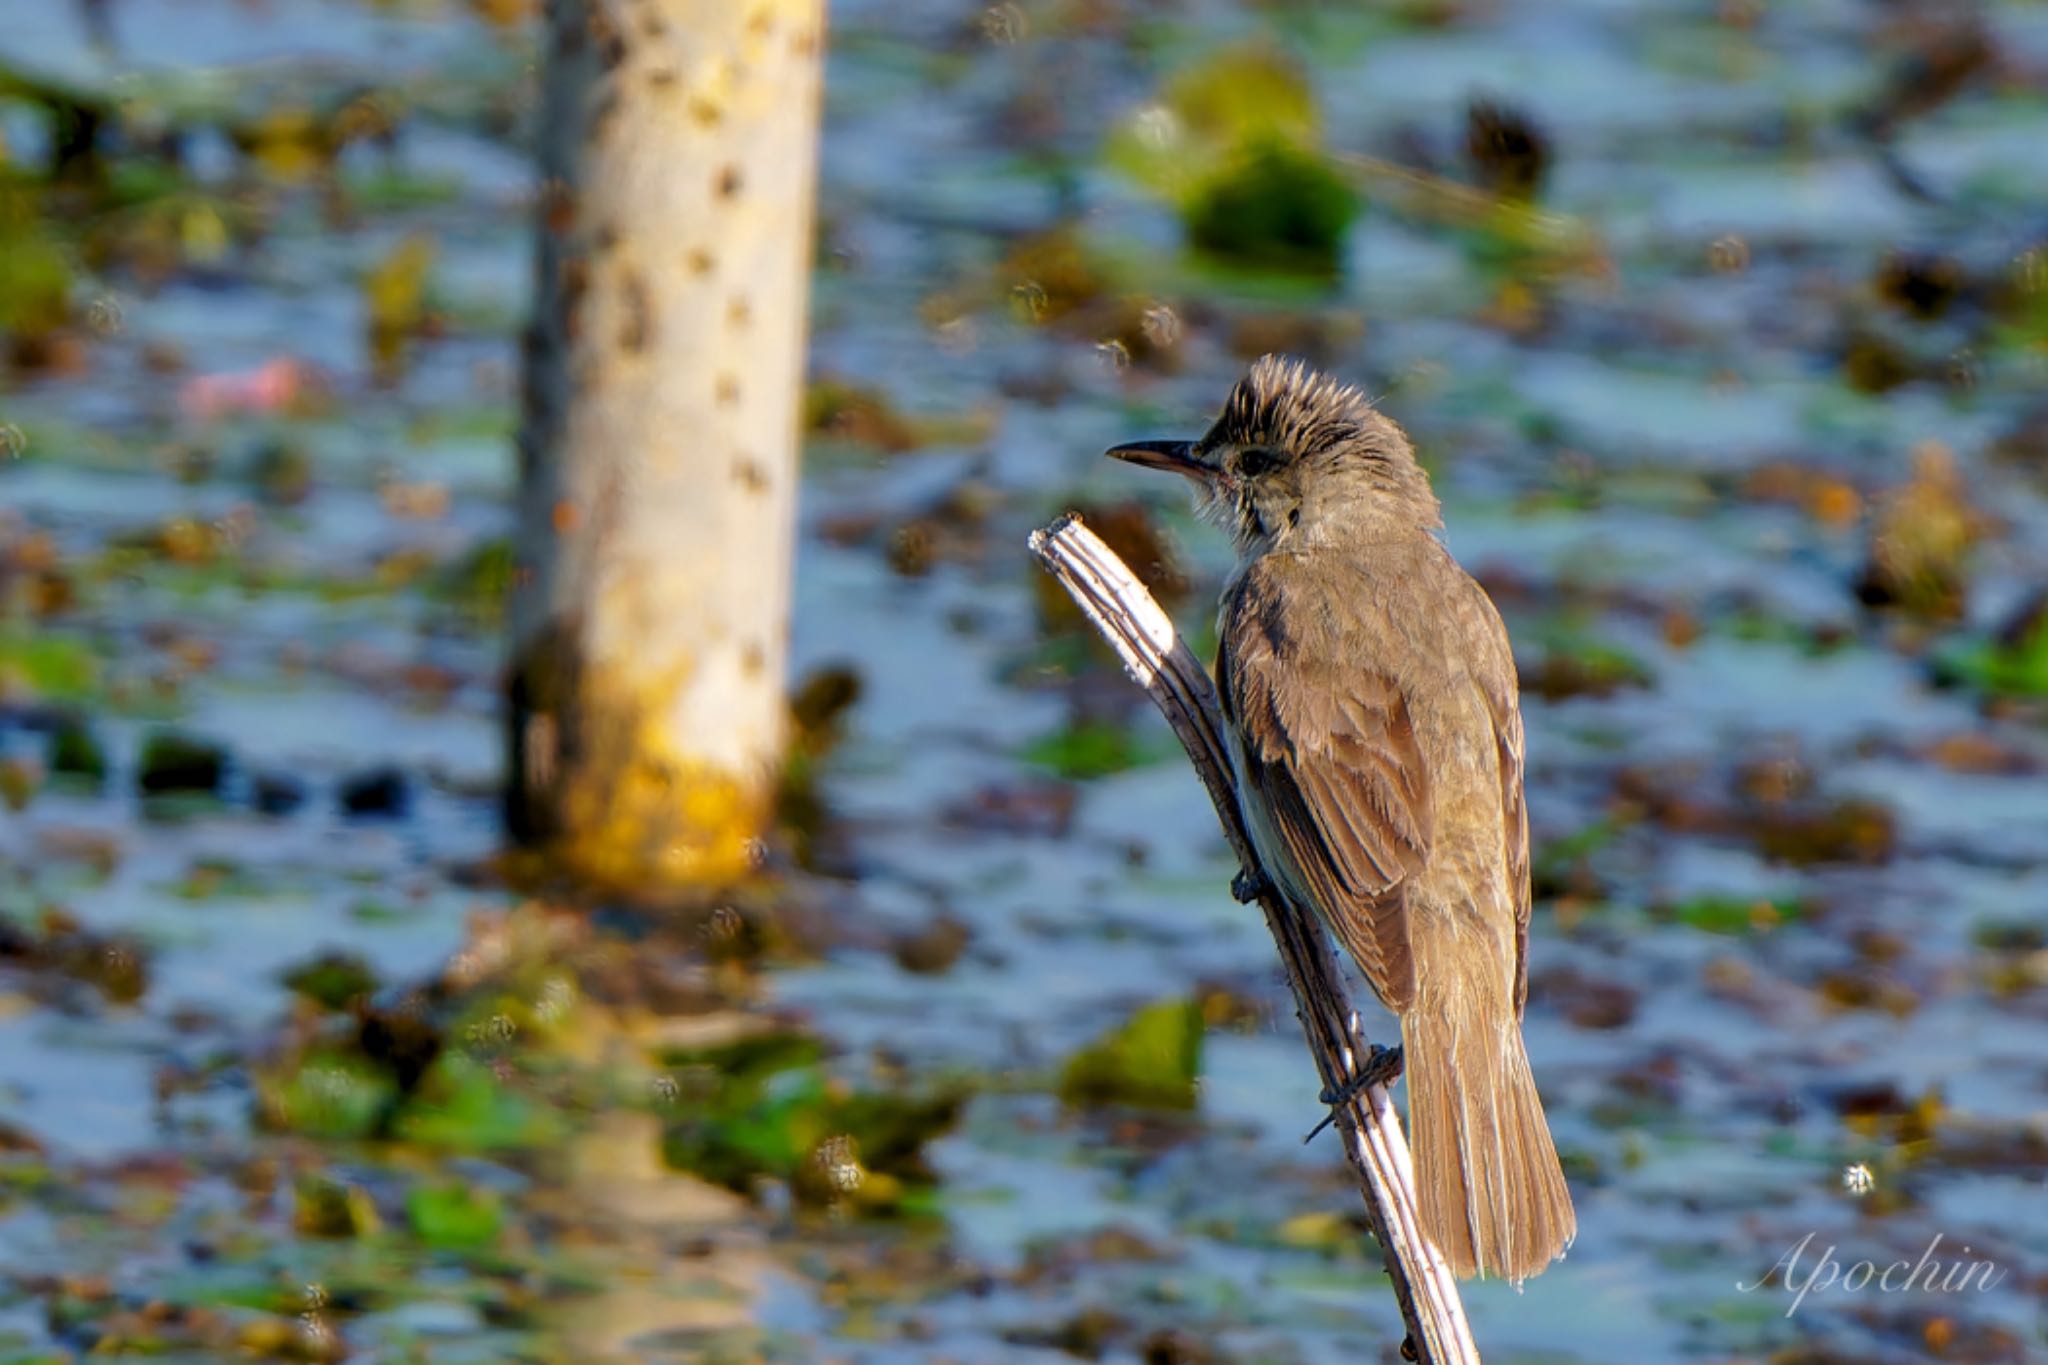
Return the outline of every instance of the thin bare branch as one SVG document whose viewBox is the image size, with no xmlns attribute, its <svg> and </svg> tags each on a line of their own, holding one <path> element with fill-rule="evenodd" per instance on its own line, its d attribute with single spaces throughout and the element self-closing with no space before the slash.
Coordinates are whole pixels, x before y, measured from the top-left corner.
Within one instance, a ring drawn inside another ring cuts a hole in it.
<svg viewBox="0 0 2048 1365">
<path fill-rule="evenodd" d="M 1169 721 L 1208 791 L 1228 839 L 1247 876 L 1268 885 L 1240 815 L 1216 692 L 1206 670 L 1179 637 L 1171 621 L 1127 566 L 1071 513 L 1030 536 L 1030 549 L 1069 593 Z M 1338 1127 L 1360 1184 L 1370 1222 L 1383 1249 L 1414 1357 L 1428 1365 L 1478 1365 L 1480 1360 L 1451 1269 L 1421 1230 L 1412 1164 L 1401 1123 L 1384 1087 L 1375 1085 L 1338 1110 Z M 1269 890 L 1258 900 L 1282 959 L 1312 1055 L 1326 1087 L 1340 1092 L 1371 1052 L 1321 926 Z"/>
</svg>

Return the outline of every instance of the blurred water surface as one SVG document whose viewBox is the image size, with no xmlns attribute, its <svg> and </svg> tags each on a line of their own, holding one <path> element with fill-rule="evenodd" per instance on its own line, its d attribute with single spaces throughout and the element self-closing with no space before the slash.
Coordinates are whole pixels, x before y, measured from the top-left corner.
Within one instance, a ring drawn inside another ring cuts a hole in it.
<svg viewBox="0 0 2048 1365">
<path fill-rule="evenodd" d="M 794 631 L 798 671 L 848 664 L 862 694 L 820 776 L 821 844 L 791 895 L 828 928 L 739 987 L 645 925 L 567 930 L 478 869 L 497 846 L 496 624 L 528 239 L 522 136 L 535 60 L 525 28 L 455 4 L 129 0 L 109 6 L 110 50 L 70 7 L 12 0 L 0 25 L 0 66 L 87 96 L 139 101 L 186 130 L 174 267 L 140 270 L 132 236 L 78 255 L 79 355 L 8 370 L 0 410 L 20 449 L 0 469 L 0 581 L 9 587 L 0 754 L 30 776 L 1 823 L 0 1079 L 0 1360 L 67 1359 L 95 1349 L 381 1361 L 554 1359 L 1341 1360 L 1382 1353 L 1400 1332 L 1332 1138 L 1304 1148 L 1315 1087 L 1261 923 L 1227 895 L 1230 866 L 1200 788 L 1136 696 L 1045 607 L 1022 537 L 1061 509 L 1143 499 L 1187 580 L 1178 614 L 1204 639 L 1224 548 L 1166 491 L 1098 459 L 1116 439 L 1196 433 L 1249 357 L 1292 349 L 1366 385 L 1415 436 L 1445 498 L 1449 544 L 1501 600 L 1524 667 L 1539 888 L 1527 1037 L 1580 1206 L 1579 1245 L 1526 1291 L 1472 1287 L 1475 1331 L 1492 1361 L 2028 1360 L 2046 1352 L 2039 1286 L 2048 1245 L 2048 756 L 2037 698 L 1954 661 L 2013 638 L 2048 566 L 2048 306 L 2025 291 L 2048 227 L 2048 9 L 2018 1 L 1956 12 L 1854 3 L 1438 6 L 843 3 L 833 10 L 812 372 L 853 401 L 812 414 Z M 1172 72 L 1262 34 L 1296 56 L 1318 98 L 1323 143 L 1463 181 L 1466 103 L 1483 94 L 1528 111 L 1554 148 L 1541 206 L 1597 243 L 1589 261 L 1522 252 L 1373 178 L 1335 281 L 1274 282 L 1192 259 L 1172 209 L 1102 153 Z M 661 1166 L 658 1137 L 696 1093 L 661 1059 L 769 1019 L 815 1032 L 833 1085 L 958 1085 L 965 1107 L 930 1150 L 933 1191 L 887 1218 L 807 1213 L 770 1185 L 752 1203 Z M 1055 1095 L 1061 1061 L 1150 1002 L 1189 997 L 1208 1022 L 1192 1115 L 1074 1114 Z M 436 1078 L 393 1140 L 343 1122 L 364 1082 L 331 1040 L 372 1028 L 411 982 L 498 983 L 436 993 Z M 1743 1291 L 1806 1236 L 1882 1266 L 1940 1239 L 2008 1272 L 1981 1294 Z M 1951 609 L 1858 601 L 1873 550 L 1946 516 L 1970 527 Z M 1995 57 L 1878 151 L 1856 127 L 1954 23 L 1981 25 Z M 225 747 L 218 800 L 139 797 L 147 738 L 169 725 Z M 393 134 L 297 170 L 295 131 L 372 94 L 396 111 Z M 432 243 L 395 372 L 371 353 L 382 279 L 409 238 Z M 383 1002 L 353 1024 L 283 978 L 324 951 L 359 959 Z M 54 714 L 84 716 L 107 756 L 101 784 L 44 780 Z M 1901 252 L 1963 282 L 1934 316 L 1897 303 Z M 0 102 L 9 165 L 36 165 L 49 141 L 33 101 Z M 62 640 L 86 678 L 60 687 L 27 639 Z M 673 971 L 688 1008 L 610 982 Z M 965 932 L 935 963 L 914 946 L 941 920 Z M 53 574 L 70 585 L 61 611 L 19 605 Z"/>
</svg>

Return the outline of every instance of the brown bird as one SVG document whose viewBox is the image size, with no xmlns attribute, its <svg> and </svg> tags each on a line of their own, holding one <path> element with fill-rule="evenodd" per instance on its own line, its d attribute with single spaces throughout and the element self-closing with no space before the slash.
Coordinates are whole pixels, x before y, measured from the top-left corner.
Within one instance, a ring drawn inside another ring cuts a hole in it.
<svg viewBox="0 0 2048 1365">
<path fill-rule="evenodd" d="M 1344 946 L 1383 1004 L 1400 1017 L 1422 1215 L 1427 1232 L 1458 1274 L 1523 1279 L 1542 1270 L 1572 1242 L 1576 1218 L 1527 1060 L 1519 1023 L 1526 999 L 1531 883 L 1516 670 L 1505 628 L 1492 602 L 1440 544 L 1441 510 L 1403 432 L 1361 393 L 1296 362 L 1266 356 L 1235 386 L 1218 420 L 1199 441 L 1149 441 L 1115 447 L 1110 456 L 1192 478 L 1211 518 L 1233 534 L 1240 559 L 1221 599 L 1217 682 L 1232 739 L 1240 804 L 1262 864 L 1289 902 L 1313 909 Z"/>
</svg>

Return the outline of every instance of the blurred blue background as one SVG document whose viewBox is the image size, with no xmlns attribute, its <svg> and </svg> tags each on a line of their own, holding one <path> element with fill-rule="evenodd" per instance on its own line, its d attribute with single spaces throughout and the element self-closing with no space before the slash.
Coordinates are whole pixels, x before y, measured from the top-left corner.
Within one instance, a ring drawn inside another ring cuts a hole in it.
<svg viewBox="0 0 2048 1365">
<path fill-rule="evenodd" d="M 831 9 L 794 642 L 801 745 L 767 879 L 687 913 L 656 915 L 513 890 L 498 864 L 499 682 L 518 366 L 530 268 L 536 22 L 527 0 L 0 0 L 0 1362 L 148 1352 L 160 1359 L 1303 1361 L 1389 1358 L 1399 1321 L 1333 1137 L 1304 1148 L 1316 1086 L 1262 923 L 1228 896 L 1230 856 L 1172 738 L 1023 553 L 1028 530 L 1076 506 L 1141 570 L 1204 649 L 1227 551 L 1170 490 L 1098 458 L 1116 440 L 1197 433 L 1251 358 L 1287 351 L 1363 385 L 1412 433 L 1445 501 L 1449 544 L 1501 603 L 1523 668 L 1538 895 L 1527 1037 L 1581 1213 L 1579 1245 L 1526 1290 L 1468 1289 L 1489 1361 L 2024 1361 L 2048 1354 L 2048 736 L 2048 6 L 1881 0 L 1335 4 L 1296 0 L 850 0 Z M 1809 1235 L 1807 1261 L 1988 1260 L 1996 1285 L 1946 1293 L 1751 1288 Z"/>
</svg>

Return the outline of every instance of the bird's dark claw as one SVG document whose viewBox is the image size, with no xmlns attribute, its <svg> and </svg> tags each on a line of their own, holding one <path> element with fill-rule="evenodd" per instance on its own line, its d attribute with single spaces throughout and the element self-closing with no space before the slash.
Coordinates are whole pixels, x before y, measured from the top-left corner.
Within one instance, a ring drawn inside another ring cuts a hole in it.
<svg viewBox="0 0 2048 1365">
<path fill-rule="evenodd" d="M 1334 1122 L 1339 1108 L 1350 1103 L 1356 1096 L 1376 1085 L 1390 1084 L 1402 1074 L 1404 1061 L 1401 1047 L 1387 1048 L 1374 1044 L 1370 1054 L 1354 1076 L 1341 1087 L 1323 1089 L 1318 1100 L 1329 1107 L 1331 1112 L 1304 1138 L 1304 1145 Z"/>
<path fill-rule="evenodd" d="M 1240 904 L 1249 904 L 1262 898 L 1273 887 L 1263 873 L 1240 869 L 1233 878 L 1230 891 Z"/>
</svg>

